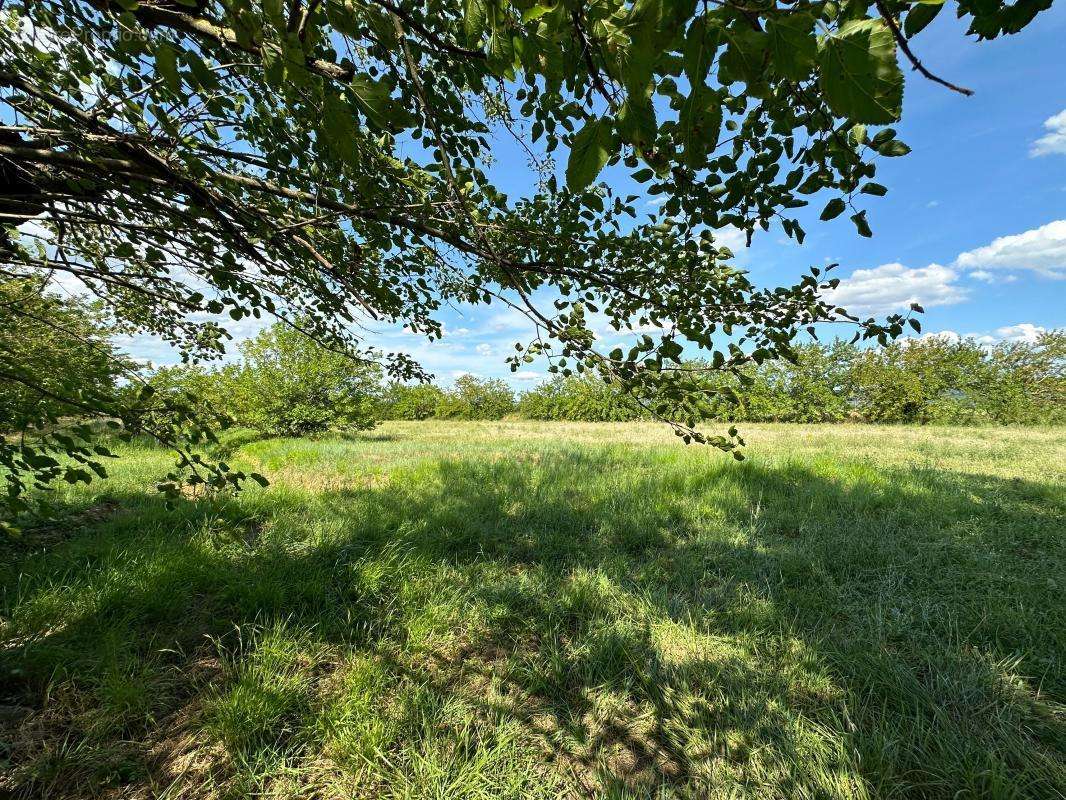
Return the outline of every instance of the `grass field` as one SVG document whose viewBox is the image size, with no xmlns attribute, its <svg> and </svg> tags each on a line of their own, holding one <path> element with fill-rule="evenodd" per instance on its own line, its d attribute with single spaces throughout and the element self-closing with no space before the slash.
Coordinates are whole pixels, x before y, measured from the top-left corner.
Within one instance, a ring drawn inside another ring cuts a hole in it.
<svg viewBox="0 0 1066 800">
<path fill-rule="evenodd" d="M 1066 430 L 747 426 L 748 459 L 741 464 L 710 449 L 684 446 L 660 426 L 511 423 L 390 423 L 357 438 L 254 441 L 235 457 L 270 476 L 274 485 L 223 503 L 188 503 L 168 512 L 150 488 L 170 461 L 163 450 L 127 449 L 112 481 L 58 494 L 59 520 L 0 547 L 0 796 L 421 798 L 662 797 L 723 798 L 1062 798 L 1066 784 Z"/>
</svg>

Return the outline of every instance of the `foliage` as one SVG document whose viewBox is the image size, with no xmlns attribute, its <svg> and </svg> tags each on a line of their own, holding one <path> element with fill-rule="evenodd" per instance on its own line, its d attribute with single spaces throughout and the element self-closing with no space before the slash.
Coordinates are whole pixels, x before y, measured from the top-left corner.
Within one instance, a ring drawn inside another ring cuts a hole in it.
<svg viewBox="0 0 1066 800">
<path fill-rule="evenodd" d="M 366 358 L 355 322 L 390 320 L 435 338 L 443 332 L 434 315 L 443 303 L 503 301 L 535 320 L 538 334 L 510 362 L 541 358 L 553 373 L 598 372 L 658 415 L 668 411 L 679 434 L 729 450 L 739 445 L 737 436 L 706 438 L 686 428 L 696 419 L 697 376 L 677 368 L 680 333 L 706 350 L 709 369 L 735 374 L 748 365 L 791 355 L 791 342 L 804 327 L 830 319 L 853 324 L 859 337 L 884 342 L 903 333 L 905 315 L 862 321 L 819 299 L 836 282 L 816 268 L 790 286 L 759 288 L 731 260 L 712 232 L 731 225 L 751 235 L 776 223 L 796 241 L 805 238 L 794 209 L 824 202 L 825 220 L 849 210 L 858 235 L 872 235 L 865 202 L 888 191 L 875 181 L 878 159 L 909 151 L 889 126 L 903 114 L 903 60 L 927 78 L 968 93 L 931 73 L 913 53 L 913 38 L 945 4 L 887 0 L 756 5 L 729 0 L 709 6 L 678 0 L 605 0 L 549 5 L 526 0 L 393 0 L 294 2 L 119 0 L 21 0 L 5 4 L 0 29 L 0 106 L 20 124 L 0 129 L 0 203 L 8 226 L 33 220 L 32 229 L 3 232 L 0 262 L 6 276 L 61 274 L 84 281 L 131 330 L 159 334 L 194 359 L 220 356 L 228 336 L 223 321 L 270 315 L 301 323 L 315 340 Z M 980 40 L 1020 31 L 1052 0 L 959 1 L 954 9 Z M 529 152 L 538 177 L 526 195 L 508 199 L 489 178 L 495 136 L 514 132 Z M 597 310 L 619 331 L 670 322 L 672 332 L 610 355 L 597 352 L 588 319 Z M 641 189 L 623 197 L 596 181 L 606 166 L 628 175 Z M 384 363 L 393 380 L 426 377 L 407 356 L 392 353 Z M 558 185 L 555 153 L 566 159 L 566 187 Z M 648 195 L 663 202 L 646 214 Z"/>
<path fill-rule="evenodd" d="M 381 405 L 381 414 L 384 419 L 397 420 L 424 420 L 435 416 L 438 407 L 444 399 L 444 393 L 439 387 L 428 383 L 411 384 L 393 383 L 388 386 L 383 394 Z"/>
<path fill-rule="evenodd" d="M 157 371 L 152 380 L 155 387 L 174 386 L 204 405 L 224 412 L 240 425 L 271 435 L 301 435 L 335 428 L 368 429 L 376 424 L 381 371 L 375 362 L 355 359 L 345 353 L 328 350 L 301 332 L 278 322 L 241 345 L 242 362 L 211 371 L 198 366 L 181 366 Z"/>
<path fill-rule="evenodd" d="M 1005 342 L 988 349 L 971 340 L 954 341 L 933 337 L 863 352 L 852 367 L 856 409 L 866 419 L 877 422 L 961 423 L 991 421 L 1003 423 L 1060 422 L 1066 420 L 1066 331 L 1054 331 L 1043 334 L 1036 342 Z"/>
<path fill-rule="evenodd" d="M 860 348 L 838 339 L 827 345 L 813 343 L 797 347 L 795 362 L 771 361 L 744 369 L 740 377 L 703 374 L 704 394 L 696 413 L 705 421 L 828 423 L 848 420 L 872 422 L 965 424 L 982 423 L 1053 423 L 1066 421 L 1066 332 L 1054 331 L 1043 334 L 1036 342 L 1004 342 L 988 348 L 972 340 L 955 341 L 938 337 L 905 340 L 886 347 Z M 554 378 L 520 396 L 517 413 L 531 420 L 618 421 L 646 418 L 650 415 L 617 387 L 589 377 Z M 736 395 L 738 402 L 720 400 L 724 387 Z"/>
<path fill-rule="evenodd" d="M 156 396 L 153 389 L 141 381 L 136 364 L 116 351 L 110 337 L 116 331 L 115 323 L 102 304 L 77 298 L 61 298 L 47 291 L 47 284 L 41 280 L 19 279 L 0 282 L 0 475 L 5 483 L 5 507 L 13 516 L 28 509 L 26 494 L 29 488 L 44 490 L 60 478 L 67 483 L 85 483 L 108 476 L 105 462 L 115 456 L 110 448 L 113 438 L 128 439 L 144 433 L 178 451 L 178 467 L 164 475 L 156 486 L 172 498 L 182 481 L 217 490 L 237 487 L 248 475 L 221 462 L 205 463 L 190 452 L 190 448 L 214 439 L 214 430 L 225 426 L 224 418 L 214 413 L 198 413 L 180 396 Z M 11 523 L 0 520 L 0 526 L 8 528 Z"/>
<path fill-rule="evenodd" d="M 515 411 L 514 393 L 504 380 L 496 379 L 484 379 L 469 375 L 464 375 L 457 378 L 452 388 L 444 392 L 434 412 L 434 416 L 439 419 L 490 420 L 498 420 Z"/>
<path fill-rule="evenodd" d="M 534 420 L 563 420 L 593 422 L 626 421 L 647 418 L 648 413 L 615 387 L 594 376 L 584 375 L 566 377 L 558 376 L 522 394 L 516 408 L 520 416 Z"/>
<path fill-rule="evenodd" d="M 79 415 L 82 405 L 104 405 L 114 401 L 118 380 L 132 365 L 120 357 L 109 337 L 116 331 L 101 305 L 78 298 L 65 299 L 48 291 L 44 282 L 27 280 L 0 281 L 0 353 L 3 359 L 3 371 L 0 383 L 0 433 L 13 433 L 54 425 L 60 418 Z"/>
</svg>

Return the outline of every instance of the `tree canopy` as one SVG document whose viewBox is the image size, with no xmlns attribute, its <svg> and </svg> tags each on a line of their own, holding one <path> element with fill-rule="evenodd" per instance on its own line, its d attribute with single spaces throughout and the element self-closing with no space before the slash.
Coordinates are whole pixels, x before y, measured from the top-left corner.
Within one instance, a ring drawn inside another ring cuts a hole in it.
<svg viewBox="0 0 1066 800">
<path fill-rule="evenodd" d="M 693 430 L 684 405 L 698 385 L 681 362 L 683 340 L 703 347 L 711 369 L 740 372 L 744 365 L 792 355 L 798 333 L 826 321 L 855 326 L 858 337 L 886 341 L 901 334 L 911 315 L 860 320 L 820 297 L 837 282 L 816 267 L 786 287 L 758 287 L 737 267 L 714 233 L 729 225 L 750 235 L 775 224 L 797 241 L 805 236 L 794 210 L 817 202 L 823 221 L 847 213 L 860 236 L 872 235 L 866 203 L 888 191 L 875 180 L 878 160 L 909 152 L 890 126 L 903 112 L 905 66 L 955 92 L 970 93 L 924 66 L 912 41 L 950 3 L 933 1 L 561 0 L 30 0 L 3 5 L 0 40 L 0 212 L 6 229 L 0 244 L 0 268 L 7 279 L 61 275 L 78 279 L 129 329 L 161 335 L 192 361 L 219 356 L 229 335 L 220 320 L 268 315 L 355 359 L 374 357 L 359 332 L 365 320 L 401 323 L 434 339 L 443 334 L 437 311 L 449 303 L 504 303 L 529 316 L 537 331 L 530 341 L 517 344 L 512 366 L 540 357 L 557 373 L 596 371 L 652 409 L 667 407 L 680 435 L 737 452 L 738 437 L 708 437 Z M 1052 0 L 959 0 L 951 8 L 980 40 L 1018 32 Z M 500 139 L 511 134 L 526 151 L 536 178 L 522 197 L 507 197 L 492 180 Z M 597 351 L 590 321 L 595 314 L 618 330 L 665 325 L 664 337 L 637 337 L 631 350 Z M 384 369 L 398 380 L 422 377 L 422 369 L 402 352 L 384 355 Z M 610 186 L 597 180 L 608 167 L 619 177 Z M 123 408 L 99 405 L 98 414 L 123 416 Z"/>
</svg>

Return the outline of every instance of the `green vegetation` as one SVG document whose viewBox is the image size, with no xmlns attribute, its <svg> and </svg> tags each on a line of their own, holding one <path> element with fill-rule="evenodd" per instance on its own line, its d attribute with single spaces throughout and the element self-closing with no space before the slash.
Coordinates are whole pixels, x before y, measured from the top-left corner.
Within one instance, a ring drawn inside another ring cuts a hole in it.
<svg viewBox="0 0 1066 800">
<path fill-rule="evenodd" d="M 328 349 L 299 331 L 277 322 L 240 346 L 242 361 L 212 370 L 199 366 L 180 366 L 157 370 L 150 378 L 150 384 L 161 395 L 183 395 L 195 403 L 225 414 L 237 424 L 268 435 L 297 436 L 337 428 L 360 430 L 374 427 L 382 372 L 376 362 Z"/>
<path fill-rule="evenodd" d="M 1056 424 L 1066 421 L 1066 331 L 1044 333 L 1036 342 L 1003 342 L 989 348 L 971 340 L 953 341 L 935 337 L 901 341 L 885 347 L 861 348 L 838 340 L 828 345 L 813 343 L 796 347 L 795 361 L 769 361 L 747 367 L 736 376 L 724 376 L 703 372 L 693 415 L 703 421 L 789 422 L 812 423 L 851 421 L 884 423 L 961 424 Z M 500 419 L 513 414 L 525 419 L 602 422 L 650 419 L 652 414 L 616 383 L 610 384 L 592 374 L 555 378 L 521 394 L 516 403 L 503 383 L 464 376 L 452 391 L 430 386 L 393 386 L 382 396 L 380 412 L 385 419 Z M 676 413 L 668 406 L 656 410 L 668 419 Z"/>
<path fill-rule="evenodd" d="M 444 334 L 440 311 L 448 306 L 496 304 L 528 318 L 536 330 L 507 360 L 515 368 L 536 360 L 555 375 L 597 374 L 692 440 L 736 453 L 739 438 L 697 432 L 705 373 L 737 379 L 751 366 L 794 357 L 797 337 L 827 323 L 884 346 L 919 324 L 920 304 L 879 319 L 861 318 L 830 301 L 840 281 L 818 266 L 771 288 L 754 282 L 723 243 L 726 230 L 806 239 L 803 225 L 848 214 L 858 237 L 874 235 L 869 211 L 890 190 L 876 179 L 882 162 L 911 152 L 892 126 L 903 119 L 906 71 L 960 94 L 972 93 L 921 64 L 919 35 L 947 7 L 977 41 L 1021 33 L 1052 0 L 871 0 L 752 3 L 747 0 L 577 0 L 563 4 L 525 0 L 50 0 L 13 0 L 0 6 L 0 117 L 12 123 L 0 129 L 0 274 L 6 279 L 85 285 L 127 333 L 153 334 L 175 344 L 185 363 L 222 358 L 232 334 L 225 326 L 265 316 L 300 328 L 318 343 L 363 360 L 379 358 L 391 381 L 407 382 L 427 376 L 405 353 L 377 354 L 363 337 L 369 320 L 395 324 L 434 340 Z M 154 422 L 143 431 L 178 452 L 178 468 L 160 485 L 172 496 L 181 486 L 240 486 L 244 477 L 218 462 L 190 464 L 191 450 L 213 435 L 213 419 L 191 419 L 188 406 L 137 396 L 132 408 L 121 398 L 95 397 L 81 412 L 97 421 Z M 107 455 L 74 438 L 24 442 L 7 460 L 10 508 L 54 464 L 57 451 L 85 464 L 75 479 L 101 471 Z M 277 430 L 308 430 L 332 423 L 310 407 L 275 407 L 258 424 Z M 606 324 L 624 335 L 666 324 L 671 329 L 601 353 L 595 332 Z M 515 143 L 529 157 L 526 178 L 509 175 L 510 197 L 495 180 L 501 158 L 513 159 Z M 0 383 L 16 372 L 38 390 L 25 352 L 0 350 Z M 469 405 L 461 398 L 447 416 L 493 416 L 500 404 Z M 701 373 L 680 368 L 685 340 L 704 350 Z M 716 403 L 734 396 L 724 385 Z"/>
<path fill-rule="evenodd" d="M 104 796 L 454 798 L 602 797 L 1053 798 L 1066 794 L 1066 613 L 1061 570 L 1066 558 L 1066 435 L 1061 428 L 933 428 L 862 426 L 747 426 L 748 460 L 739 464 L 708 448 L 684 448 L 661 424 L 391 423 L 347 438 L 267 440 L 244 445 L 233 463 L 269 475 L 274 485 L 227 499 L 180 502 L 170 511 L 148 489 L 170 460 L 163 449 L 125 444 L 112 481 L 58 488 L 55 519 L 30 528 L 0 551 L 0 703 L 0 794 L 21 798 Z"/>
</svg>

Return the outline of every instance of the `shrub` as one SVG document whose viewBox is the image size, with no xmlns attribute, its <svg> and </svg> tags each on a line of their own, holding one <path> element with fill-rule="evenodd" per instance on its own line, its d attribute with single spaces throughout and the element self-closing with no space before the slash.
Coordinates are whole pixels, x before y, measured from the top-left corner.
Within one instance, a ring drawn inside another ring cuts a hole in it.
<svg viewBox="0 0 1066 800">
<path fill-rule="evenodd" d="M 627 421 L 648 417 L 647 413 L 634 401 L 616 387 L 595 376 L 586 374 L 579 376 L 557 377 L 522 394 L 517 407 L 518 413 L 527 419 L 546 420 L 597 421 Z"/>
<path fill-rule="evenodd" d="M 239 423 L 264 432 L 280 435 L 299 435 L 327 430 L 331 428 L 368 429 L 376 424 L 381 371 L 376 363 L 329 350 L 296 330 L 277 323 L 242 345 L 243 364 L 237 370 L 222 370 L 226 390 L 231 392 L 233 415 Z"/>
<path fill-rule="evenodd" d="M 1037 342 L 1003 343 L 989 349 L 973 340 L 953 340 L 937 337 L 902 340 L 889 346 L 863 349 L 845 342 L 813 343 L 796 348 L 796 362 L 772 361 L 746 367 L 740 377 L 711 371 L 699 380 L 707 391 L 699 400 L 688 399 L 697 417 L 705 421 L 828 423 L 857 418 L 867 422 L 935 424 L 1018 423 L 1063 423 L 1066 419 L 1066 331 L 1045 332 Z M 644 416 L 643 409 L 616 388 L 588 375 L 553 379 L 521 395 L 517 411 L 529 419 L 551 420 L 598 421 L 635 419 Z M 740 404 L 729 402 L 713 390 L 726 388 L 735 392 Z M 667 419 L 683 410 L 666 404 L 657 411 Z M 700 368 L 702 362 L 688 362 L 690 368 Z"/>
<path fill-rule="evenodd" d="M 242 362 L 210 370 L 195 365 L 158 369 L 150 379 L 157 391 L 181 391 L 207 407 L 225 412 L 238 424 L 270 435 L 303 435 L 333 428 L 368 429 L 377 424 L 381 369 L 372 361 L 362 361 L 330 350 L 290 327 L 278 322 L 241 346 Z"/>
<path fill-rule="evenodd" d="M 505 381 L 498 379 L 483 379 L 470 375 L 463 375 L 456 380 L 452 389 L 446 392 L 437 406 L 435 417 L 442 419 L 498 420 L 515 410 L 514 393 Z"/>
<path fill-rule="evenodd" d="M 85 407 L 114 402 L 119 377 L 132 371 L 133 363 L 118 354 L 110 340 L 114 330 L 101 305 L 76 298 L 62 298 L 46 292 L 41 282 L 32 280 L 7 280 L 0 283 L 0 432 L 11 432 L 48 424 L 61 416 L 82 414 Z"/>
<path fill-rule="evenodd" d="M 381 406 L 381 415 L 383 419 L 404 420 L 424 420 L 435 416 L 438 408 L 445 396 L 440 388 L 431 384 L 409 384 L 393 383 L 388 386 L 383 394 Z"/>
</svg>

